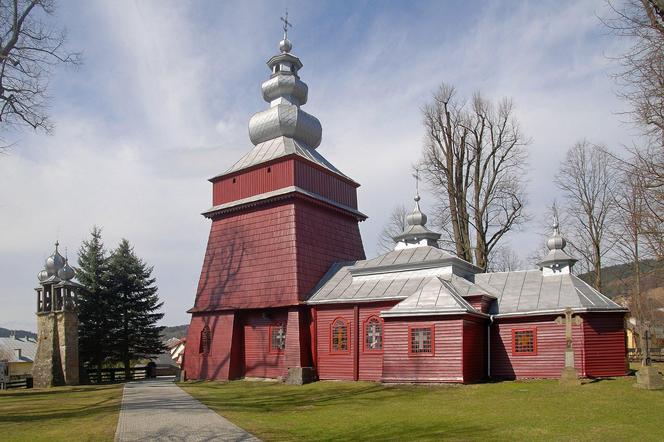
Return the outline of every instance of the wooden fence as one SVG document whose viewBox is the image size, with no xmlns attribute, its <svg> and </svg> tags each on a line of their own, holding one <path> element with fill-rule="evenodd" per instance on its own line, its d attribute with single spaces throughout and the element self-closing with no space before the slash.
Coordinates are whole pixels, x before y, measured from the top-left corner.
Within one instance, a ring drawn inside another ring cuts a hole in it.
<svg viewBox="0 0 664 442">
<path fill-rule="evenodd" d="M 8 389 L 29 388 L 33 388 L 33 377 L 24 377 L 26 378 L 16 379 L 11 380 L 8 382 L 0 385 L 0 389 Z"/>
<path fill-rule="evenodd" d="M 84 383 L 95 384 L 115 383 L 146 379 L 147 377 L 148 367 L 131 367 L 129 374 L 129 378 L 125 377 L 125 368 L 103 368 L 99 371 L 94 368 L 89 368 L 85 371 L 87 375 Z"/>
</svg>

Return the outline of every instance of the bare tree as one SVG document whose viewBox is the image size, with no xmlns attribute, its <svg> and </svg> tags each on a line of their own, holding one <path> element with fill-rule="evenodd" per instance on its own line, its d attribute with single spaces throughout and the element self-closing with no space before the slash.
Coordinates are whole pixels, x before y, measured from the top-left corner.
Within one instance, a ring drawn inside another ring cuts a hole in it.
<svg viewBox="0 0 664 442">
<path fill-rule="evenodd" d="M 564 200 L 565 224 L 568 241 L 577 254 L 589 265 L 594 275 L 593 286 L 600 291 L 602 286 L 601 268 L 604 256 L 611 250 L 609 227 L 616 217 L 616 195 L 618 182 L 617 169 L 615 159 L 604 147 L 583 141 L 573 146 L 568 152 L 555 178 L 556 185 L 563 192 Z"/>
<path fill-rule="evenodd" d="M 510 247 L 502 245 L 493 250 L 489 257 L 487 271 L 492 272 L 508 272 L 523 269 L 523 262 L 517 253 Z"/>
<path fill-rule="evenodd" d="M 27 126 L 37 130 L 51 131 L 52 126 L 47 113 L 47 93 L 48 81 L 52 68 L 58 64 L 79 65 L 79 54 L 67 51 L 64 46 L 66 35 L 64 30 L 53 30 L 42 19 L 54 12 L 54 0 L 2 0 L 0 6 L 0 129 L 17 126 Z"/>
<path fill-rule="evenodd" d="M 627 51 L 618 58 L 622 69 L 615 77 L 621 89 L 619 94 L 633 105 L 632 115 L 636 122 L 646 129 L 646 132 L 657 137 L 661 140 L 664 133 L 664 0 L 625 0 L 618 5 L 608 2 L 613 15 L 603 20 L 604 24 L 615 34 L 630 40 L 631 45 Z"/>
<path fill-rule="evenodd" d="M 443 83 L 423 110 L 426 139 L 420 169 L 439 203 L 438 213 L 445 215 L 438 220 L 445 236 L 442 241 L 453 242 L 456 255 L 486 270 L 490 255 L 507 233 L 521 225 L 527 218 L 524 212 L 526 197 L 523 168 L 525 163 L 528 139 L 524 137 L 514 116 L 514 107 L 511 100 L 505 99 L 496 104 L 487 100 L 478 93 L 474 95 L 470 105 L 457 99 L 454 88 Z"/>
<path fill-rule="evenodd" d="M 384 253 L 393 250 L 395 245 L 393 238 L 403 232 L 407 226 L 406 217 L 408 213 L 407 210 L 402 203 L 394 208 L 388 220 L 379 235 L 377 243 L 377 251 L 380 253 Z"/>
</svg>

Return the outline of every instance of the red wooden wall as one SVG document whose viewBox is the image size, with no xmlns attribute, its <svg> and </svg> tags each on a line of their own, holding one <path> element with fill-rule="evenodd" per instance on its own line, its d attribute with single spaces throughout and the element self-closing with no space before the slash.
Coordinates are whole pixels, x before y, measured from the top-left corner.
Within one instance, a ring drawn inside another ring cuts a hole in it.
<svg viewBox="0 0 664 442">
<path fill-rule="evenodd" d="M 386 318 L 385 323 L 385 340 L 383 366 L 383 380 L 390 382 L 463 382 L 463 338 L 464 320 L 460 317 L 447 317 L 443 320 L 439 318 Z M 414 327 L 427 325 L 434 325 L 434 356 L 413 355 L 409 354 L 409 326 Z"/>
<path fill-rule="evenodd" d="M 187 344 L 185 348 L 184 367 L 188 378 L 195 379 L 211 379 L 226 380 L 240 377 L 242 368 L 241 330 L 234 311 L 220 312 L 214 315 L 193 315 L 187 334 Z M 211 338 L 210 352 L 206 355 L 199 354 L 201 331 L 205 325 L 209 326 Z"/>
<path fill-rule="evenodd" d="M 358 223 L 356 219 L 333 211 L 327 208 L 304 201 L 296 201 L 295 224 L 297 260 L 297 282 L 301 300 L 306 300 L 312 290 L 329 269 L 332 264 L 336 262 L 351 261 L 365 259 L 364 251 Z"/>
<path fill-rule="evenodd" d="M 285 350 L 281 352 L 270 352 L 270 339 L 269 330 L 271 325 L 283 324 L 286 331 L 288 315 L 286 310 L 270 310 L 269 313 L 258 311 L 250 311 L 242 313 L 242 318 L 244 330 L 244 375 L 248 377 L 274 378 L 286 375 Z"/>
<path fill-rule="evenodd" d="M 463 377 L 464 382 L 474 382 L 482 380 L 487 377 L 487 362 L 486 358 L 487 352 L 487 319 L 478 319 L 470 317 L 463 321 Z"/>
<path fill-rule="evenodd" d="M 516 379 L 525 378 L 558 378 L 564 366 L 565 338 L 565 324 L 558 325 L 554 321 L 557 316 L 539 316 L 541 317 L 500 319 L 496 319 L 491 331 L 491 377 L 496 378 Z M 535 354 L 514 354 L 512 350 L 512 330 L 536 328 L 537 350 Z M 575 355 L 575 365 L 580 374 L 583 375 L 583 335 L 581 326 L 573 325 L 573 335 Z"/>
<path fill-rule="evenodd" d="M 584 315 L 583 329 L 585 349 L 585 368 L 586 376 L 593 377 L 622 376 L 627 374 L 626 349 L 624 322 L 624 314 L 600 314 Z"/>
<path fill-rule="evenodd" d="M 358 304 L 356 314 L 354 305 L 319 306 L 312 307 L 316 310 L 316 351 L 317 357 L 316 366 L 319 378 L 323 379 L 354 380 L 352 379 L 377 381 L 381 379 L 383 367 L 383 358 L 388 337 L 385 330 L 385 325 L 383 321 L 383 351 L 373 351 L 365 349 L 364 341 L 365 333 L 364 326 L 369 318 L 380 315 L 380 311 L 389 309 L 395 302 Z M 332 323 L 338 318 L 343 318 L 349 325 L 349 351 L 345 353 L 335 353 L 331 351 L 330 331 Z"/>
<path fill-rule="evenodd" d="M 296 186 L 347 206 L 357 209 L 356 185 L 320 167 L 298 158 L 290 157 L 283 157 L 272 162 L 263 163 L 258 167 L 221 177 L 213 180 L 213 206 L 230 202 L 291 186 Z"/>
<path fill-rule="evenodd" d="M 193 311 L 201 311 L 225 308 L 253 308 L 268 307 L 297 304 L 298 300 L 297 281 L 297 266 L 295 224 L 296 209 L 292 201 L 267 206 L 223 217 L 213 220 Z"/>
</svg>

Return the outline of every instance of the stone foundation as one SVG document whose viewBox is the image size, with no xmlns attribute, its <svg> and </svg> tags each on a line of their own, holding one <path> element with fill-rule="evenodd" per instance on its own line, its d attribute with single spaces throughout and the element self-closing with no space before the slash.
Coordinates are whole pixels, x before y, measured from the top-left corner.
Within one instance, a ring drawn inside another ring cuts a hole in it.
<svg viewBox="0 0 664 442">
<path fill-rule="evenodd" d="M 38 343 L 32 372 L 35 388 L 44 388 L 65 385 L 77 385 L 79 381 L 78 336 L 78 321 L 76 313 L 67 311 L 61 312 L 38 313 Z"/>
</svg>

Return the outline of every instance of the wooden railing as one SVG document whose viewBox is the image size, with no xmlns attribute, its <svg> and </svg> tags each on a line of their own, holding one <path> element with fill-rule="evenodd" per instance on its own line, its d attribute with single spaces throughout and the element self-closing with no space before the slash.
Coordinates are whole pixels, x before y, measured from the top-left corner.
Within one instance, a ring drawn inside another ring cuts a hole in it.
<svg viewBox="0 0 664 442">
<path fill-rule="evenodd" d="M 115 383 L 146 379 L 147 377 L 147 367 L 132 367 L 129 372 L 129 378 L 126 377 L 124 368 L 103 368 L 99 371 L 93 367 L 86 370 L 87 374 L 86 382 L 91 384 L 108 383 Z"/>
<path fill-rule="evenodd" d="M 8 389 L 29 388 L 33 388 L 33 377 L 24 377 L 26 378 L 16 379 L 11 380 L 8 382 L 0 385 L 0 389 Z"/>
</svg>

